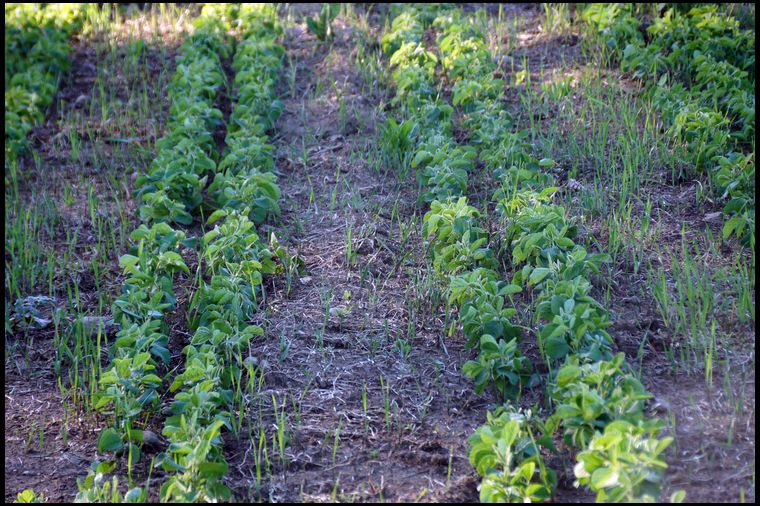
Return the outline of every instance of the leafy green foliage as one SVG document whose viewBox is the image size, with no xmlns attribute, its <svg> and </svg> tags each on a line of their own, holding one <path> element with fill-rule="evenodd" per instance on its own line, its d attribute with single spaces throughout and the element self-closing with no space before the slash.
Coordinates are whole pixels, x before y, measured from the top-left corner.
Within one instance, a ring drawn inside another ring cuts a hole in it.
<svg viewBox="0 0 760 506">
<path fill-rule="evenodd" d="M 429 240 L 436 270 L 441 273 L 456 274 L 464 270 L 478 266 L 489 267 L 495 266 L 493 254 L 487 246 L 488 235 L 486 231 L 477 225 L 475 220 L 480 214 L 474 207 L 467 205 L 466 197 L 460 197 L 455 202 L 452 198 L 445 201 L 432 201 L 430 209 L 423 218 L 423 235 Z"/>
<path fill-rule="evenodd" d="M 60 74 L 68 68 L 69 36 L 80 26 L 84 16 L 84 4 L 34 4 L 13 3 L 5 5 L 5 84 L 5 144 L 6 156 L 16 157 L 27 147 L 26 135 L 35 124 L 41 123 L 57 89 Z"/>
<path fill-rule="evenodd" d="M 225 80 L 218 53 L 226 53 L 231 49 L 218 21 L 212 20 L 198 25 L 196 30 L 181 47 L 176 71 L 170 82 L 169 94 L 172 99 L 167 134 L 156 142 L 158 153 L 147 174 L 140 177 L 136 180 L 137 194 L 144 201 L 139 211 L 141 220 L 152 222 L 176 222 L 187 226 L 193 221 L 191 213 L 203 203 L 203 192 L 210 174 L 217 168 L 210 155 L 216 147 L 212 132 L 222 123 L 222 112 L 212 107 L 214 100 Z"/>
<path fill-rule="evenodd" d="M 35 493 L 33 489 L 26 489 L 23 491 L 18 493 L 16 499 L 12 502 L 17 503 L 43 503 L 47 502 L 46 497 L 41 493 L 39 494 Z"/>
<path fill-rule="evenodd" d="M 151 319 L 161 319 L 165 311 L 174 307 L 175 301 L 172 285 L 173 275 L 178 272 L 190 273 L 178 251 L 185 237 L 183 232 L 173 230 L 167 223 L 156 223 L 149 229 L 143 224 L 131 234 L 131 239 L 139 241 L 129 254 L 123 255 L 119 260 L 120 265 L 124 270 L 124 274 L 129 275 L 125 282 L 122 295 L 113 302 L 114 319 L 126 327 L 132 323 L 141 324 Z"/>
<path fill-rule="evenodd" d="M 139 415 L 145 405 L 157 403 L 159 398 L 157 390 L 161 385 L 161 379 L 154 374 L 155 368 L 148 353 L 139 353 L 132 357 L 115 358 L 110 369 L 101 375 L 99 384 L 103 391 L 98 397 L 95 408 L 100 409 L 113 405 L 113 413 L 117 420 L 123 420 L 124 428 L 129 427 L 130 421 Z"/>
<path fill-rule="evenodd" d="M 310 17 L 306 19 L 308 31 L 316 35 L 319 41 L 325 41 L 333 37 L 332 22 L 338 15 L 340 11 L 340 3 L 322 3 L 320 10 L 319 18 L 314 18 Z"/>
<path fill-rule="evenodd" d="M 549 366 L 566 361 L 551 391 L 559 409 L 544 425 L 514 413 L 500 411 L 470 438 L 470 461 L 483 478 L 480 490 L 482 502 L 521 502 L 550 500 L 557 479 L 552 471 L 545 468 L 530 426 L 540 427 L 542 447 L 553 448 L 551 434 L 562 423 L 567 441 L 583 446 L 620 418 L 644 423 L 641 402 L 650 396 L 636 379 L 623 372 L 623 354 L 612 357 L 612 340 L 605 329 L 610 325 L 606 310 L 592 297 L 590 280 L 611 257 L 603 253 L 589 252 L 577 242 L 578 229 L 562 207 L 551 204 L 554 160 L 533 156 L 528 132 L 511 132 L 512 120 L 501 99 L 503 83 L 493 75 L 496 66 L 478 24 L 463 19 L 459 10 L 432 7 L 424 14 L 419 6 L 402 6 L 380 45 L 390 57 L 396 89 L 395 104 L 405 116 L 405 123 L 393 122 L 386 136 L 399 144 L 409 139 L 398 134 L 400 124 L 411 124 L 418 130 L 411 166 L 422 189 L 420 199 L 431 204 L 423 220 L 423 235 L 428 241 L 435 271 L 449 277 L 449 304 L 458 307 L 460 322 L 469 347 L 478 347 L 478 356 L 464 365 L 463 371 L 475 381 L 476 392 L 492 385 L 506 398 L 518 398 L 523 385 L 532 385 L 531 364 L 518 350 L 520 328 L 511 322 L 516 312 L 505 301 L 524 289 L 536 304 L 535 321 L 538 325 L 538 342 Z M 493 196 L 502 219 L 500 235 L 502 250 L 510 254 L 515 272 L 511 284 L 498 279 L 495 254 L 489 246 L 489 233 L 479 225 L 480 213 L 465 199 L 469 173 L 475 169 L 478 157 L 502 184 Z M 622 54 L 627 44 L 643 42 L 637 18 L 641 8 L 619 4 L 586 7 L 581 11 L 590 23 L 596 23 L 613 56 Z M 684 139 L 700 147 L 708 134 L 718 140 L 730 126 L 725 120 L 700 116 L 697 109 L 679 110 L 675 107 L 668 110 Z M 452 103 L 459 111 L 458 126 L 468 130 L 469 146 L 454 142 L 450 108 L 436 94 L 435 67 L 438 63 L 452 86 Z M 438 33 L 439 59 L 435 59 L 422 43 L 422 35 L 431 20 Z M 745 75 L 725 69 L 726 82 L 739 82 Z M 647 500 L 644 489 L 633 489 L 628 500 Z M 570 86 L 547 92 L 560 98 Z M 708 161 L 714 152 L 704 151 L 701 157 Z"/>
<path fill-rule="evenodd" d="M 620 353 L 608 361 L 595 361 L 588 363 L 581 363 L 579 357 L 571 357 L 565 365 L 557 371 L 554 385 L 550 389 L 550 396 L 557 406 L 553 419 L 562 424 L 566 443 L 579 448 L 586 448 L 596 432 L 601 431 L 612 421 L 622 419 L 635 423 L 643 420 L 643 401 L 652 397 L 638 380 L 624 371 L 624 355 Z"/>
<path fill-rule="evenodd" d="M 560 281 L 541 293 L 536 310 L 537 317 L 550 323 L 541 326 L 539 332 L 540 342 L 543 352 L 549 360 L 563 359 L 569 352 L 592 360 L 603 360 L 610 357 L 612 339 L 604 329 L 609 326 L 607 312 L 589 293 L 592 285 L 580 275 L 570 280 Z M 535 268 L 533 274 L 539 271 Z"/>
<path fill-rule="evenodd" d="M 115 470 L 116 466 L 116 461 L 109 461 L 101 462 L 96 460 L 91 466 L 87 476 L 84 480 L 77 480 L 77 484 L 79 491 L 76 496 L 75 502 L 80 503 L 143 503 L 147 501 L 147 490 L 144 490 L 140 487 L 135 487 L 128 490 L 126 494 L 122 494 L 119 490 L 119 482 L 117 477 L 113 476 L 111 480 L 106 476 Z"/>
<path fill-rule="evenodd" d="M 266 274 L 274 274 L 276 267 L 272 259 L 273 254 L 260 240 L 255 230 L 253 222 L 248 219 L 246 209 L 241 213 L 236 211 L 218 210 L 209 217 L 208 223 L 213 224 L 220 218 L 225 217 L 224 221 L 205 234 L 202 240 L 202 244 L 204 248 L 204 258 L 207 264 L 207 271 L 211 273 L 217 273 L 221 268 L 239 264 L 243 262 L 254 262 L 258 264 L 252 267 Z M 254 284 L 259 284 L 261 280 L 259 276 Z"/>
<path fill-rule="evenodd" d="M 188 309 L 194 333 L 185 349 L 185 368 L 175 378 L 168 390 L 176 393 L 163 433 L 171 443 L 156 463 L 170 473 L 161 490 L 161 501 L 228 501 L 232 495 L 222 481 L 228 469 L 222 455 L 222 429 L 228 428 L 234 387 L 242 378 L 242 352 L 264 330 L 249 323 L 263 298 L 262 275 L 283 271 L 274 259 L 293 261 L 273 239 L 273 252 L 260 241 L 254 225 L 278 214 L 280 193 L 274 173 L 273 147 L 267 143 L 266 131 L 273 126 L 283 109 L 274 89 L 282 66 L 284 49 L 274 41 L 281 30 L 276 23 L 276 8 L 246 4 L 238 7 L 204 6 L 194 31 L 181 48 L 168 92 L 172 101 L 167 134 L 156 142 L 158 153 L 147 173 L 136 179 L 137 195 L 143 200 L 138 214 L 145 222 L 130 235 L 136 245 L 118 261 L 126 277 L 122 293 L 113 304 L 113 317 L 122 325 L 111 350 L 111 362 L 101 375 L 95 399 L 96 408 L 114 416 L 114 425 L 100 432 L 98 452 L 127 452 L 132 464 L 140 458 L 144 432 L 136 428 L 157 405 L 163 380 L 158 376 L 159 364 L 171 362 L 163 316 L 177 305 L 172 286 L 176 276 L 190 276 L 190 270 L 181 255 L 183 247 L 201 246 L 201 266 L 205 260 L 208 283 L 202 279 Z M 227 137 L 228 151 L 219 163 L 213 133 L 223 123 L 223 115 L 212 106 L 225 81 L 220 59 L 231 56 L 232 46 L 225 33 L 234 23 L 245 34 L 232 62 L 237 74 L 234 86 L 236 103 Z M 145 501 L 148 497 L 139 488 L 121 497 L 116 476 L 110 482 L 105 476 L 115 468 L 115 463 L 96 464 L 80 486 L 79 501 Z M 208 207 L 217 208 L 207 222 L 216 226 L 202 237 L 186 239 L 184 232 L 173 229 L 168 222 L 192 224 L 194 211 Z"/>
<path fill-rule="evenodd" d="M 715 173 L 714 178 L 718 189 L 723 192 L 722 198 L 729 200 L 724 211 L 732 217 L 724 225 L 722 232 L 725 239 L 733 235 L 740 237 L 750 246 L 754 248 L 754 202 L 751 197 L 755 191 L 755 172 L 754 153 L 745 155 L 730 152 L 727 156 L 718 158 L 719 168 Z"/>
<path fill-rule="evenodd" d="M 724 190 L 734 182 L 727 180 L 726 161 L 738 152 L 751 150 L 754 158 L 755 112 L 755 38 L 754 29 L 741 30 L 738 22 L 723 6 L 712 4 L 681 7 L 662 4 L 646 30 L 646 41 L 638 30 L 641 14 L 628 4 L 591 4 L 582 10 L 581 18 L 604 34 L 613 33 L 607 44 L 623 69 L 644 81 L 676 145 L 684 146 L 684 154 L 698 171 L 707 171 L 716 188 L 716 194 L 726 201 L 724 211 L 727 217 L 723 232 L 724 239 L 736 234 L 746 246 L 754 241 L 754 188 L 744 184 L 740 170 L 731 193 Z"/>
<path fill-rule="evenodd" d="M 170 419 L 165 426 L 164 434 L 171 441 L 169 453 L 173 458 L 166 455 L 157 463 L 167 471 L 173 471 L 168 480 L 162 485 L 160 493 L 163 501 L 192 502 L 209 502 L 228 501 L 232 495 L 229 489 L 221 481 L 227 471 L 228 467 L 221 454 L 221 428 L 227 423 L 222 419 L 216 419 L 206 424 L 199 421 L 199 414 L 202 410 L 203 401 L 198 399 L 198 406 L 189 416 L 179 415 L 178 425 L 173 424 L 177 417 Z"/>
<path fill-rule="evenodd" d="M 545 468 L 538 444 L 553 448 L 550 437 L 542 437 L 537 441 L 530 426 L 535 423 L 528 415 L 518 412 L 500 409 L 494 414 L 488 413 L 486 424 L 480 427 L 469 439 L 469 460 L 483 480 L 479 488 L 481 502 L 538 502 L 550 500 L 557 483 L 556 475 L 552 470 Z"/>
<path fill-rule="evenodd" d="M 564 207 L 540 204 L 541 196 L 537 194 L 521 193 L 509 202 L 500 202 L 497 207 L 510 219 L 503 239 L 508 243 L 512 253 L 512 260 L 515 266 L 526 264 L 536 267 L 546 267 L 548 263 L 565 253 L 575 245 L 573 241 L 577 233 L 577 228 L 565 216 Z"/>
<path fill-rule="evenodd" d="M 424 26 L 419 16 L 419 14 L 409 9 L 396 16 L 392 21 L 391 30 L 384 35 L 381 40 L 381 47 L 385 54 L 390 56 L 400 49 L 401 45 L 405 43 L 420 43 L 424 30 Z"/>
<path fill-rule="evenodd" d="M 643 37 L 639 30 L 640 22 L 633 14 L 633 5 L 620 3 L 612 4 L 595 3 L 587 6 L 581 10 L 580 18 L 597 30 L 597 35 L 604 46 L 615 54 L 621 52 L 629 44 L 643 41 Z"/>
<path fill-rule="evenodd" d="M 481 393 L 490 383 L 499 392 L 504 400 L 513 400 L 519 397 L 522 390 L 523 385 L 530 385 L 531 381 L 532 366 L 528 358 L 521 356 L 517 347 L 517 339 L 512 339 L 508 342 L 502 339 L 497 342 L 492 335 L 485 334 L 480 339 L 480 352 L 476 360 L 470 360 L 463 365 L 462 370 L 467 376 L 474 380 L 476 393 Z"/>
<path fill-rule="evenodd" d="M 472 347 L 477 344 L 482 335 L 487 334 L 497 339 L 519 339 L 521 335 L 521 329 L 512 322 L 517 313 L 515 308 L 506 306 L 505 297 L 522 291 L 520 287 L 498 280 L 496 272 L 483 268 L 479 268 L 456 276 L 451 276 L 449 288 L 449 303 L 459 306 L 459 317 L 462 327 L 464 336 L 468 339 L 467 346 Z"/>
<path fill-rule="evenodd" d="M 624 420 L 616 420 L 605 427 L 604 432 L 597 432 L 588 445 L 588 449 L 578 454 L 575 474 L 578 484 L 587 485 L 597 493 L 597 502 L 658 502 L 663 474 L 667 466 L 660 456 L 673 440 L 672 437 L 656 438 L 662 428 L 662 422 L 658 420 L 634 423 Z"/>
<path fill-rule="evenodd" d="M 210 281 L 201 280 L 188 308 L 190 326 L 196 330 L 185 349 L 185 368 L 174 379 L 168 391 L 176 393 L 162 434 L 170 441 L 168 449 L 158 457 L 156 464 L 170 474 L 160 491 L 162 502 L 217 502 L 231 500 L 231 491 L 222 481 L 229 468 L 223 457 L 222 430 L 232 428 L 229 421 L 234 385 L 239 385 L 242 377 L 242 355 L 254 338 L 263 334 L 261 328 L 250 323 L 264 295 L 262 285 L 263 275 L 282 271 L 282 266 L 275 263 L 274 258 L 291 260 L 273 240 L 273 253 L 259 238 L 254 226 L 279 213 L 280 192 L 274 172 L 273 147 L 267 143 L 266 131 L 272 128 L 284 108 L 277 98 L 275 86 L 282 67 L 284 50 L 274 39 L 282 32 L 276 22 L 276 10 L 269 5 L 240 5 L 237 19 L 245 35 L 235 54 L 232 66 L 237 71 L 234 86 L 236 103 L 232 112 L 226 140 L 227 150 L 207 191 L 210 206 L 215 209 L 208 218 L 208 224 L 215 226 L 201 237 L 201 260 Z"/>
<path fill-rule="evenodd" d="M 248 174 L 228 177 L 221 174 L 217 175 L 209 190 L 218 206 L 222 208 L 239 210 L 248 209 L 248 217 L 256 224 L 262 223 L 270 217 L 279 215 L 280 211 L 278 202 L 281 195 L 280 189 L 276 183 L 277 177 L 271 172 L 260 173 L 255 171 Z"/>
</svg>

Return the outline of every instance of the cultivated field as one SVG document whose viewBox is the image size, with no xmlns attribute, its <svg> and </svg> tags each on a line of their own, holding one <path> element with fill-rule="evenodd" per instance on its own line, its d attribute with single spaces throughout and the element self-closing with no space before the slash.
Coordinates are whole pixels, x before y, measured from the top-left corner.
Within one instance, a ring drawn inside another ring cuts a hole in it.
<svg viewBox="0 0 760 506">
<path fill-rule="evenodd" d="M 5 502 L 755 502 L 755 9 L 747 4 L 5 4 Z"/>
</svg>

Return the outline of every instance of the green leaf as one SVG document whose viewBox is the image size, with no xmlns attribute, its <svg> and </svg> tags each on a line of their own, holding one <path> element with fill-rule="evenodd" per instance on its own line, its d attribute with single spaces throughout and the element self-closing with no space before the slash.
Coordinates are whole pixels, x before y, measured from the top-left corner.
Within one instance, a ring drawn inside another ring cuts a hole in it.
<svg viewBox="0 0 760 506">
<path fill-rule="evenodd" d="M 591 478 L 591 485 L 594 490 L 596 490 L 613 487 L 619 485 L 619 477 L 616 469 L 609 467 L 600 467 L 593 472 Z"/>
<path fill-rule="evenodd" d="M 511 295 L 522 291 L 522 288 L 520 286 L 513 284 L 507 284 L 500 290 L 499 294 L 505 296 Z"/>
<path fill-rule="evenodd" d="M 199 465 L 199 472 L 207 478 L 220 478 L 224 476 L 227 472 L 228 468 L 228 464 L 225 462 L 204 462 Z"/>
<path fill-rule="evenodd" d="M 17 494 L 17 499 L 13 502 L 20 503 L 29 503 L 38 502 L 37 497 L 35 493 L 32 489 L 27 489 Z"/>
<path fill-rule="evenodd" d="M 553 359 L 557 359 L 566 356 L 570 348 L 563 337 L 559 336 L 555 336 L 548 339 L 545 344 L 545 350 L 548 356 Z"/>
<path fill-rule="evenodd" d="M 93 463 L 93 470 L 98 474 L 108 474 L 112 472 L 116 468 L 117 462 L 115 461 L 109 461 L 99 462 L 97 461 Z"/>
<path fill-rule="evenodd" d="M 162 381 L 157 375 L 153 374 L 146 374 L 141 380 L 142 383 L 152 383 L 160 385 Z"/>
<path fill-rule="evenodd" d="M 534 285 L 539 283 L 549 275 L 550 271 L 548 268 L 540 267 L 536 267 L 532 272 L 529 279 L 529 284 Z"/>
<path fill-rule="evenodd" d="M 540 167 L 544 167 L 544 168 L 548 167 L 552 167 L 555 163 L 553 159 L 549 158 L 543 158 L 538 162 Z"/>
<path fill-rule="evenodd" d="M 497 342 L 493 336 L 486 334 L 481 336 L 480 343 L 480 347 L 481 351 L 486 352 L 498 352 L 498 346 Z"/>
<path fill-rule="evenodd" d="M 122 269 L 126 269 L 133 266 L 139 262 L 139 258 L 133 255 L 126 254 L 119 257 L 119 265 Z"/>
<path fill-rule="evenodd" d="M 725 223 L 722 229 L 723 240 L 727 240 L 731 235 L 735 229 L 738 229 L 743 222 L 743 216 L 734 216 Z"/>
<path fill-rule="evenodd" d="M 229 213 L 229 211 L 225 209 L 218 209 L 211 214 L 208 219 L 207 222 L 209 225 L 214 223 L 223 217 L 227 216 Z"/>
<path fill-rule="evenodd" d="M 124 497 L 124 501 L 127 503 L 139 503 L 144 502 L 143 496 L 143 492 L 141 487 L 137 487 L 130 489 Z"/>
<path fill-rule="evenodd" d="M 100 410 L 114 400 L 115 399 L 111 396 L 107 395 L 104 395 L 100 397 L 95 406 L 95 410 Z"/>
<path fill-rule="evenodd" d="M 160 359 L 164 364 L 168 364 L 171 358 L 169 350 L 165 347 L 155 342 L 151 347 L 150 351 L 154 355 Z"/>
<path fill-rule="evenodd" d="M 556 382 L 558 387 L 563 388 L 567 386 L 570 382 L 574 380 L 580 376 L 580 367 L 573 365 L 568 365 L 561 368 L 557 374 Z"/>
<path fill-rule="evenodd" d="M 518 435 L 520 431 L 520 423 L 516 420 L 509 420 L 502 430 L 501 436 L 501 440 L 508 446 L 512 446 L 516 440 Z"/>
<path fill-rule="evenodd" d="M 198 247 L 199 239 L 196 237 L 190 237 L 181 241 L 181 244 L 186 247 L 190 249 L 194 249 Z"/>
<path fill-rule="evenodd" d="M 111 427 L 102 431 L 99 437 L 98 444 L 98 450 L 100 453 L 117 451 L 123 447 L 123 443 L 121 437 L 117 431 Z"/>
</svg>

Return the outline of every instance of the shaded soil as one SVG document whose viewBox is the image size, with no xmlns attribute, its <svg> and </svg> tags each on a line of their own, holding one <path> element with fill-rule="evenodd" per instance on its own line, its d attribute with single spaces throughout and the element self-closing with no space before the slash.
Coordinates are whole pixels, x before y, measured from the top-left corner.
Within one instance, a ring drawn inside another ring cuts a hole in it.
<svg viewBox="0 0 760 506">
<path fill-rule="evenodd" d="M 20 356 L 14 359 L 10 365 L 6 360 L 5 384 L 5 502 L 11 502 L 16 498 L 16 494 L 30 487 L 52 501 L 69 502 L 77 492 L 76 479 L 85 476 L 95 450 L 98 435 L 91 420 L 82 418 L 70 404 L 70 399 L 62 400 L 53 370 L 51 357 L 55 354 L 49 342 L 44 341 L 48 336 L 40 336 L 29 350 L 31 363 L 29 368 Z"/>
<path fill-rule="evenodd" d="M 373 150 L 377 106 L 363 97 L 351 54 L 354 43 L 347 27 L 338 25 L 332 47 L 321 45 L 306 31 L 303 21 L 286 33 L 285 46 L 295 66 L 294 95 L 285 100 L 285 110 L 274 137 L 284 199 L 281 221 L 273 227 L 282 243 L 302 258 L 307 270 L 287 294 L 283 286 L 267 300 L 267 340 L 253 346 L 252 353 L 265 367 L 264 385 L 259 394 L 266 422 L 275 420 L 271 397 L 287 405 L 289 447 L 269 478 L 257 491 L 251 463 L 256 445 L 247 440 L 230 443 L 232 477 L 238 497 L 281 501 L 368 500 L 477 500 L 476 479 L 467 459 L 467 437 L 484 419 L 488 398 L 475 395 L 469 381 L 458 369 L 468 357 L 457 338 L 442 340 L 443 319 L 438 310 L 428 315 L 417 315 L 410 300 L 417 295 L 413 277 L 423 275 L 425 258 L 415 228 L 411 239 L 400 238 L 397 220 L 419 219 L 420 209 L 415 207 L 416 187 L 375 171 L 369 163 Z M 408 340 L 412 350 L 404 358 L 393 345 L 397 338 Z M 341 125 L 340 97 L 356 119 Z M 257 430 L 266 423 L 254 425 L 254 443 L 258 438 Z"/>
</svg>

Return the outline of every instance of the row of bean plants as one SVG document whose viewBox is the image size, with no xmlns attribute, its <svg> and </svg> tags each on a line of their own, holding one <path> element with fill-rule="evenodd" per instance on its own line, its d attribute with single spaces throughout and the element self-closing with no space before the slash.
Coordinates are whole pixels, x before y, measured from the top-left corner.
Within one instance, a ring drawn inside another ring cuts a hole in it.
<svg viewBox="0 0 760 506">
<path fill-rule="evenodd" d="M 98 446 L 101 453 L 127 449 L 129 467 L 139 458 L 143 432 L 132 426 L 140 415 L 145 419 L 158 402 L 162 381 L 155 373 L 157 361 L 170 362 L 162 316 L 177 304 L 172 289 L 172 275 L 179 271 L 190 274 L 177 249 L 182 245 L 191 246 L 198 242 L 169 227 L 168 220 L 190 225 L 193 212 L 214 209 L 206 224 L 215 225 L 200 241 L 208 282 L 202 278 L 189 309 L 193 337 L 184 349 L 185 367 L 168 388 L 176 394 L 162 432 L 171 445 L 155 462 L 170 474 L 160 492 L 163 501 L 212 501 L 231 498 L 229 489 L 221 482 L 228 469 L 221 452 L 221 429 L 232 428 L 228 409 L 239 394 L 243 367 L 242 352 L 253 337 L 264 333 L 260 327 L 247 324 L 256 309 L 263 273 L 275 273 L 276 267 L 268 248 L 260 241 L 249 215 L 259 221 L 277 210 L 279 190 L 269 172 L 273 168 L 272 150 L 263 134 L 277 119 L 273 82 L 281 68 L 282 48 L 274 43 L 277 32 L 275 11 L 269 8 L 209 4 L 196 21 L 194 34 L 182 46 L 169 91 L 172 102 L 167 134 L 157 142 L 158 153 L 148 173 L 135 181 L 143 201 L 139 217 L 153 226 L 142 225 L 131 236 L 140 243 L 119 261 L 129 276 L 122 295 L 114 304 L 114 318 L 123 323 L 113 348 L 112 365 L 99 381 L 105 389 L 96 404 L 114 415 L 114 427 L 101 432 Z M 233 48 L 225 32 L 229 18 L 244 35 L 233 62 L 237 103 L 229 122 L 226 153 L 218 165 L 213 131 L 223 124 L 223 114 L 212 106 L 225 81 L 220 59 L 229 57 Z M 91 473 L 80 486 L 79 501 L 121 500 L 116 477 L 110 483 L 104 477 L 116 467 L 116 461 L 94 462 Z M 229 197 L 235 176 L 246 193 L 242 198 Z M 125 500 L 145 500 L 146 494 L 138 487 L 126 494 Z M 213 196 L 205 202 L 201 195 L 210 176 L 214 178 L 206 193 Z M 239 205 L 244 198 L 249 207 Z"/>
<path fill-rule="evenodd" d="M 754 249 L 755 166 L 754 155 L 755 112 L 755 36 L 753 28 L 741 29 L 738 21 L 719 5 L 672 4 L 658 4 L 654 13 L 634 4 L 591 4 L 580 11 L 580 18 L 595 31 L 607 53 L 609 59 L 620 62 L 621 68 L 642 81 L 675 145 L 685 147 L 684 153 L 698 170 L 706 171 L 715 194 L 725 203 L 724 212 L 728 218 L 723 227 L 724 239 L 735 235 Z M 652 15 L 651 23 L 643 30 L 643 14 Z"/>
<path fill-rule="evenodd" d="M 500 103 L 504 83 L 491 77 L 495 66 L 482 34 L 456 10 L 444 6 L 436 12 L 430 7 L 408 7 L 393 20 L 392 31 L 383 38 L 383 47 L 391 56 L 397 90 L 396 100 L 407 117 L 406 124 L 385 126 L 386 138 L 393 128 L 414 138 L 412 163 L 423 186 L 423 198 L 431 203 L 422 230 L 430 242 L 435 270 L 449 278 L 449 299 L 457 308 L 468 346 L 478 347 L 478 358 L 465 364 L 463 370 L 474 379 L 478 392 L 492 384 L 506 401 L 518 398 L 523 388 L 539 383 L 529 360 L 518 350 L 522 329 L 512 320 L 518 311 L 506 299 L 519 291 L 530 290 L 536 302 L 535 313 L 539 346 L 550 371 L 547 393 L 557 410 L 546 421 L 507 405 L 488 415 L 487 423 L 471 437 L 471 461 L 483 479 L 480 488 L 482 502 L 550 500 L 556 483 L 556 474 L 545 466 L 540 447 L 556 452 L 551 436 L 561 427 L 567 444 L 581 450 L 575 470 L 579 484 L 588 484 L 601 501 L 657 499 L 664 463 L 657 458 L 670 442 L 670 438 L 657 439 L 663 424 L 643 418 L 643 401 L 650 396 L 627 369 L 622 353 L 612 357 L 607 312 L 590 295 L 590 277 L 608 257 L 603 254 L 590 254 L 574 241 L 578 231 L 561 206 L 551 205 L 551 177 L 539 169 L 552 161 L 533 158 L 520 135 L 509 132 L 510 116 Z M 492 239 L 477 221 L 480 214 L 465 198 L 468 171 L 473 171 L 476 155 L 501 183 L 494 196 L 504 232 L 493 249 L 488 247 Z M 422 34 L 430 24 L 439 31 L 438 46 L 442 69 L 452 86 L 452 103 L 459 109 L 461 122 L 470 134 L 470 146 L 457 145 L 452 138 L 451 107 L 440 102 L 433 85 L 438 57 L 422 45 Z M 504 282 L 495 270 L 500 251 L 510 252 L 514 274 L 511 284 Z"/>
<path fill-rule="evenodd" d="M 82 26 L 86 4 L 48 4 L 10 3 L 5 5 L 5 145 L 6 157 L 16 157 L 27 147 L 27 135 L 33 126 L 42 122 L 57 90 L 60 77 L 69 65 L 68 55 L 70 50 L 69 36 Z"/>
<path fill-rule="evenodd" d="M 274 7 L 242 4 L 236 18 L 244 38 L 236 50 L 232 65 L 236 73 L 234 84 L 235 105 L 228 124 L 225 155 L 218 165 L 209 191 L 216 209 L 206 221 L 215 227 L 204 235 L 201 242 L 202 257 L 208 282 L 202 281 L 190 305 L 191 325 L 194 332 L 190 342 L 184 349 L 185 369 L 170 386 L 170 392 L 177 392 L 163 431 L 170 443 L 168 450 L 159 457 L 159 464 L 171 475 L 161 488 L 161 500 L 187 502 L 230 500 L 232 492 L 222 483 L 228 467 L 223 455 L 221 429 L 236 430 L 231 408 L 242 403 L 241 387 L 244 370 L 250 375 L 254 373 L 243 357 L 253 337 L 264 334 L 261 327 L 248 324 L 256 310 L 262 294 L 262 274 L 275 273 L 274 255 L 260 239 L 254 225 L 278 210 L 279 189 L 272 172 L 273 164 L 272 146 L 266 144 L 266 131 L 272 128 L 282 108 L 276 98 L 275 83 L 282 69 L 284 48 L 275 42 L 279 31 Z"/>
<path fill-rule="evenodd" d="M 452 106 L 444 103 L 434 85 L 438 56 L 422 44 L 424 31 L 432 26 L 439 31 L 438 46 L 444 71 L 452 81 L 457 81 L 452 90 L 452 100 L 457 107 L 468 107 L 481 90 L 474 81 L 460 79 L 468 74 L 467 64 L 480 62 L 470 57 L 481 49 L 480 44 L 472 44 L 464 25 L 458 22 L 458 12 L 445 4 L 436 8 L 430 5 L 423 7 L 407 7 L 394 18 L 391 31 L 384 36 L 381 46 L 390 56 L 396 90 L 395 101 L 407 119 L 400 126 L 390 120 L 384 130 L 386 145 L 395 127 L 396 137 L 406 134 L 413 139 L 408 144 L 413 156 L 409 157 L 422 189 L 421 199 L 431 203 L 423 222 L 423 233 L 429 241 L 435 271 L 449 280 L 449 302 L 459 308 L 459 318 L 468 347 L 479 350 L 478 359 L 464 364 L 463 371 L 473 378 L 478 393 L 491 383 L 505 400 L 518 397 L 523 386 L 535 383 L 531 362 L 517 348 L 523 331 L 514 321 L 517 311 L 506 299 L 522 290 L 518 285 L 504 282 L 497 272 L 497 256 L 489 246 L 490 236 L 479 223 L 480 211 L 468 204 L 466 196 L 468 173 L 474 170 L 477 148 L 473 145 L 458 145 L 453 138 Z M 471 458 L 476 468 L 485 478 L 481 486 L 481 501 L 550 499 L 556 480 L 555 472 L 545 467 L 537 442 L 549 445 L 551 440 L 542 434 L 533 439 L 529 428 L 534 425 L 531 415 L 509 408 L 488 416 L 489 424 L 477 432 Z M 498 481 L 510 483 L 500 496 Z M 498 456 L 494 449 L 502 449 L 502 454 Z M 513 456 L 516 444 L 520 450 Z"/>
<path fill-rule="evenodd" d="M 175 220 L 188 225 L 192 219 L 172 220 L 176 215 L 188 216 L 186 209 L 192 209 L 189 199 L 199 172 L 214 169 L 213 155 L 215 148 L 211 132 L 220 124 L 223 115 L 212 105 L 225 82 L 218 54 L 226 55 L 232 50 L 222 24 L 209 12 L 202 12 L 194 24 L 195 30 L 180 49 L 175 73 L 169 85 L 169 95 L 172 101 L 166 135 L 156 142 L 157 154 L 147 174 L 136 179 L 137 193 L 144 200 L 138 214 L 143 222 L 130 236 L 136 243 L 130 252 L 120 258 L 119 263 L 127 276 L 120 296 L 113 302 L 113 319 L 121 325 L 110 351 L 111 362 L 99 379 L 100 392 L 95 396 L 95 408 L 113 416 L 113 425 L 100 433 L 97 450 L 102 453 L 127 453 L 129 473 L 140 458 L 145 433 L 135 426 L 143 426 L 159 406 L 163 380 L 157 375 L 160 365 L 168 366 L 171 358 L 168 346 L 168 330 L 164 316 L 177 308 L 173 278 L 180 272 L 191 274 L 180 253 L 180 247 L 193 245 L 183 231 L 174 229 L 166 222 Z M 78 502 L 144 501 L 148 492 L 134 486 L 122 499 L 118 486 L 118 477 L 108 482 L 107 475 L 116 469 L 117 460 L 96 461 L 86 478 L 79 483 Z M 156 206 L 159 193 L 165 202 L 173 198 L 172 205 Z M 161 213 L 169 207 L 176 213 Z"/>
</svg>

